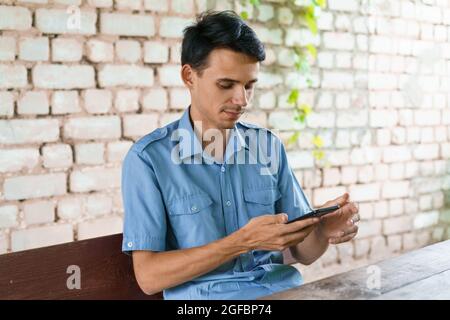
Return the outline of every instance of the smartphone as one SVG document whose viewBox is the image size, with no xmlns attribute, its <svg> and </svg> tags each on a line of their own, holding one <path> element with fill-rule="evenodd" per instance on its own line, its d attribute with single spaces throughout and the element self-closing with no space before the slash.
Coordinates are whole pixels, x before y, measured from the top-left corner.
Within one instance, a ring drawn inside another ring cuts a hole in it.
<svg viewBox="0 0 450 320">
<path fill-rule="evenodd" d="M 317 209 L 302 216 L 287 222 L 287 224 L 298 221 L 314 217 L 320 217 L 327 214 L 331 213 L 339 209 L 340 207 L 339 205 L 335 205 L 330 207 L 322 208 Z"/>
</svg>

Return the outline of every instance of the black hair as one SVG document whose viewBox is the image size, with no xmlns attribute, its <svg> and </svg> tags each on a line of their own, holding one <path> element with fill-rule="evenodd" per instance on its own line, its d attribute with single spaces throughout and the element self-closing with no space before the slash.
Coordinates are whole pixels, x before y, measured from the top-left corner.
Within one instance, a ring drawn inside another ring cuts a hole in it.
<svg viewBox="0 0 450 320">
<path fill-rule="evenodd" d="M 264 46 L 261 41 L 257 38 L 256 34 L 234 11 L 229 10 L 225 11 L 207 11 L 198 16 L 196 23 L 185 28 L 182 44 L 181 61 L 182 65 L 187 64 L 199 72 L 206 68 L 208 56 L 212 50 L 220 48 L 227 48 L 237 52 L 243 53 L 254 58 L 261 63 L 265 58 L 265 51 Z"/>
</svg>

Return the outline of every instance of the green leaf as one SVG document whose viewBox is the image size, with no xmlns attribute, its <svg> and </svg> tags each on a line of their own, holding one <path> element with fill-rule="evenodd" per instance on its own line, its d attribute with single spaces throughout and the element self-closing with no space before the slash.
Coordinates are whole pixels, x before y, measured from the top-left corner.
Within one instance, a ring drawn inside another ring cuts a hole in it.
<svg viewBox="0 0 450 320">
<path fill-rule="evenodd" d="M 260 0 L 250 0 L 250 4 L 257 7 L 260 5 Z"/>
<path fill-rule="evenodd" d="M 248 20 L 249 15 L 247 11 L 242 11 L 240 14 L 241 18 L 245 20 Z"/>
<path fill-rule="evenodd" d="M 298 139 L 300 135 L 300 132 L 298 131 L 296 132 L 289 138 L 288 143 L 290 145 L 295 144 Z"/>
<path fill-rule="evenodd" d="M 324 158 L 325 154 L 323 150 L 313 150 L 312 152 L 314 157 L 316 160 L 320 160 Z"/>
<path fill-rule="evenodd" d="M 299 95 L 299 91 L 298 89 L 294 89 L 290 92 L 287 102 L 290 104 L 295 105 L 297 102 Z"/>
<path fill-rule="evenodd" d="M 322 148 L 324 144 L 324 143 L 321 137 L 317 135 L 315 135 L 314 137 L 313 135 L 312 143 L 313 143 L 315 147 L 320 148 Z"/>
<path fill-rule="evenodd" d="M 306 48 L 310 55 L 315 59 L 316 59 L 317 55 L 317 50 L 315 46 L 311 44 L 307 44 L 309 45 L 306 45 Z"/>
<path fill-rule="evenodd" d="M 317 24 L 315 17 L 313 16 L 306 15 L 304 18 L 305 18 L 305 22 L 308 27 L 309 30 L 315 35 L 316 35 L 318 31 Z"/>
</svg>

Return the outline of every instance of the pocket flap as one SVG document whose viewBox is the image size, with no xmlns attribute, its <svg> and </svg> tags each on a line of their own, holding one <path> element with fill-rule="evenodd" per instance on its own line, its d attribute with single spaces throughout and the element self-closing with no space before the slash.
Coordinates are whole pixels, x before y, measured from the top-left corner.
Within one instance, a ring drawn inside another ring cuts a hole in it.
<svg viewBox="0 0 450 320">
<path fill-rule="evenodd" d="M 210 196 L 206 194 L 198 194 L 196 195 L 192 195 L 181 198 L 175 199 L 169 206 L 169 213 L 173 215 L 194 214 L 207 207 L 211 205 L 213 202 Z"/>
<path fill-rule="evenodd" d="M 281 197 L 281 194 L 277 188 L 271 188 L 269 189 L 254 190 L 248 191 L 244 191 L 244 197 L 245 201 L 253 203 L 256 203 L 266 205 L 271 205 Z"/>
</svg>

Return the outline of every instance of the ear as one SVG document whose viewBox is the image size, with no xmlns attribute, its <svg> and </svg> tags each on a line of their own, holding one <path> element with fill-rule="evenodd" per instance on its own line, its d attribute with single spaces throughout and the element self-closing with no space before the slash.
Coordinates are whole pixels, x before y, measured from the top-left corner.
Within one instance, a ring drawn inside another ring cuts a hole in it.
<svg viewBox="0 0 450 320">
<path fill-rule="evenodd" d="M 190 65 L 186 64 L 182 66 L 181 73 L 181 77 L 184 83 L 188 88 L 192 88 L 194 84 L 195 72 Z"/>
</svg>

